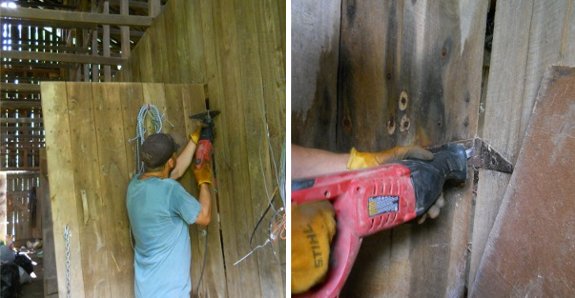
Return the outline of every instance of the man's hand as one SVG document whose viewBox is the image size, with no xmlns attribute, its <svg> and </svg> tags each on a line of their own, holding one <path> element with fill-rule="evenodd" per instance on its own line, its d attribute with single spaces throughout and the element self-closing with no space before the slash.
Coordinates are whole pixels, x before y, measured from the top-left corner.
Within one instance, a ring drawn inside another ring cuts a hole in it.
<svg viewBox="0 0 575 298">
<path fill-rule="evenodd" d="M 402 147 L 398 146 L 387 150 L 376 152 L 360 152 L 353 148 L 352 148 L 347 165 L 348 169 L 358 169 L 371 167 L 401 160 L 409 159 L 432 160 L 433 158 L 433 153 L 419 146 L 408 146 Z M 429 210 L 427 213 L 420 217 L 418 223 L 423 223 L 428 218 L 435 219 L 439 214 L 441 208 L 446 204 L 442 193 L 439 198 Z"/>
<path fill-rule="evenodd" d="M 195 144 L 197 145 L 199 140 L 202 127 L 201 125 L 198 125 L 194 131 L 189 135 L 189 139 Z"/>
<path fill-rule="evenodd" d="M 292 257 L 291 268 L 292 276 L 291 289 L 294 294 L 305 292 L 314 285 L 324 279 L 327 272 L 329 263 L 330 243 L 336 231 L 333 206 L 327 201 L 319 201 L 300 205 L 292 205 Z"/>
<path fill-rule="evenodd" d="M 197 168 L 194 164 L 193 168 L 193 172 L 199 187 L 203 183 L 209 184 L 212 184 L 212 169 L 211 162 L 206 162 L 199 168 Z"/>
<path fill-rule="evenodd" d="M 433 153 L 418 146 L 408 146 L 402 147 L 398 146 L 387 150 L 376 152 L 361 152 L 353 148 L 350 153 L 350 157 L 347 164 L 347 169 L 358 169 L 371 167 L 383 164 L 406 159 L 412 159 L 429 160 L 433 159 Z"/>
</svg>

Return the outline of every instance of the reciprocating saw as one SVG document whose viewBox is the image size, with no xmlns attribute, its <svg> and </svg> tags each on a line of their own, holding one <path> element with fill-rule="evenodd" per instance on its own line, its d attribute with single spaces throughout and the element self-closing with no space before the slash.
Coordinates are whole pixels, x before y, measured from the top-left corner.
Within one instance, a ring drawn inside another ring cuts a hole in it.
<svg viewBox="0 0 575 298">
<path fill-rule="evenodd" d="M 468 166 L 488 168 L 504 172 L 512 172 L 512 165 L 493 150 L 479 138 L 452 143 L 430 150 L 435 153 L 432 161 L 406 160 L 367 169 L 351 171 L 307 179 L 296 180 L 292 182 L 292 203 L 297 204 L 319 200 L 330 200 L 334 206 L 337 225 L 337 229 L 330 258 L 330 266 L 324 283 L 301 295 L 311 297 L 337 297 L 350 272 L 359 250 L 363 237 L 385 230 L 390 229 L 424 214 L 433 205 L 440 195 L 446 180 L 461 184 L 467 180 Z"/>
<path fill-rule="evenodd" d="M 206 162 L 211 161 L 212 157 L 213 147 L 214 132 L 213 125 L 214 127 L 213 120 L 220 112 L 218 111 L 211 111 L 209 105 L 209 99 L 206 99 L 205 102 L 206 112 L 204 112 L 192 115 L 190 118 L 200 120 L 202 124 L 202 128 L 200 134 L 197 147 L 195 152 L 193 162 L 193 166 L 197 168 L 201 168 Z"/>
</svg>

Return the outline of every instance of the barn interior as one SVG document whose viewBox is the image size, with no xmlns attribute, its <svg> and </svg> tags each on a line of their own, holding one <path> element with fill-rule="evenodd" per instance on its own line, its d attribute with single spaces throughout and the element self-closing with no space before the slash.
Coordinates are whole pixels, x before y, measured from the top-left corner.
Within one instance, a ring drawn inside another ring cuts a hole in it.
<svg viewBox="0 0 575 298">
<path fill-rule="evenodd" d="M 214 120 L 214 153 L 213 222 L 207 227 L 190 227 L 193 259 L 191 272 L 194 297 L 285 297 L 285 135 L 286 5 L 284 1 L 92 0 L 2 0 L 0 6 L 1 50 L 1 164 L 0 231 L 3 241 L 13 238 L 16 249 L 29 252 L 43 266 L 41 276 L 32 282 L 38 288 L 27 292 L 31 285 L 23 285 L 24 297 L 133 297 L 133 250 L 125 203 L 126 186 L 137 169 L 135 136 L 140 122 L 148 134 L 159 128 L 152 116 L 138 117 L 139 112 L 157 108 L 161 131 L 185 137 L 198 126 L 189 116 L 211 109 L 221 112 Z M 191 171 L 179 180 L 193 194 L 198 192 Z"/>
<path fill-rule="evenodd" d="M 407 145 L 434 146 L 479 137 L 516 166 L 512 174 L 478 168 L 471 171 L 465 185 L 444 187 L 445 205 L 436 219 L 419 224 L 412 222 L 365 237 L 341 293 L 341 297 L 526 297 L 572 296 L 575 290 L 573 223 L 572 215 L 575 211 L 573 180 L 575 111 L 573 71 L 575 64 L 575 1 L 354 1 L 312 1 L 292 0 L 292 37 L 291 140 L 294 144 L 348 154 L 353 146 L 360 152 L 373 152 Z"/>
</svg>

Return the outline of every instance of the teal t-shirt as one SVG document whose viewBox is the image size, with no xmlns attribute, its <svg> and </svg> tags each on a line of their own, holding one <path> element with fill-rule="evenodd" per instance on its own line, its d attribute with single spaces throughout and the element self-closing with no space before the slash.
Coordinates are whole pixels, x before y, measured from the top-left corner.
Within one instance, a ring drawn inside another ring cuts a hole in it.
<svg viewBox="0 0 575 298">
<path fill-rule="evenodd" d="M 127 192 L 127 209 L 133 235 L 135 239 L 134 267 L 135 281 L 135 297 L 189 297 L 191 288 L 190 272 L 191 260 L 191 247 L 188 226 L 194 223 L 201 209 L 199 202 L 191 195 L 176 181 L 172 179 L 151 178 L 139 180 L 137 175 L 130 181 Z"/>
</svg>

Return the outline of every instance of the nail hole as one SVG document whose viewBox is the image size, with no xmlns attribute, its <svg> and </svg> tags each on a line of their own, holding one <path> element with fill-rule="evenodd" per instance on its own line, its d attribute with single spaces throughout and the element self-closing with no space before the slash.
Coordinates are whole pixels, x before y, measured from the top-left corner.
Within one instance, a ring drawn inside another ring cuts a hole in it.
<svg viewBox="0 0 575 298">
<path fill-rule="evenodd" d="M 327 198 L 331 197 L 330 196 L 330 192 L 326 190 L 324 193 L 324 197 Z"/>
<path fill-rule="evenodd" d="M 406 91 L 405 90 L 401 92 L 399 102 L 399 107 L 401 111 L 403 111 L 407 108 L 408 102 L 408 95 Z"/>
<path fill-rule="evenodd" d="M 404 115 L 401 120 L 400 126 L 400 130 L 401 132 L 405 132 L 405 131 L 409 130 L 410 126 L 410 121 L 406 114 Z"/>
<path fill-rule="evenodd" d="M 387 128 L 388 132 L 390 135 L 394 133 L 395 129 L 395 121 L 393 116 L 390 116 L 389 120 L 387 122 Z"/>
</svg>

